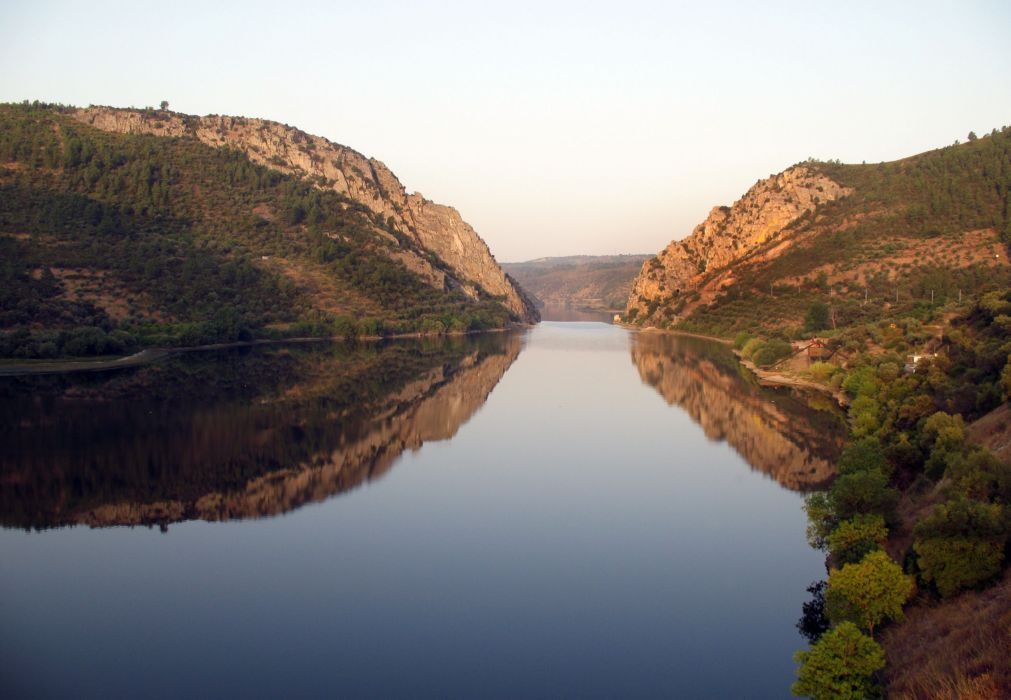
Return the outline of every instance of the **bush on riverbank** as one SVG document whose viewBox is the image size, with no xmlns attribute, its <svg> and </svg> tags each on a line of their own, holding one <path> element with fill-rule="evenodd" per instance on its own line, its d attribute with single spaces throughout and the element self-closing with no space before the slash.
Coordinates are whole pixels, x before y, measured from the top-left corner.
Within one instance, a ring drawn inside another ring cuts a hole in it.
<svg viewBox="0 0 1011 700">
<path fill-rule="evenodd" d="M 791 354 L 792 350 L 790 343 L 781 339 L 764 340 L 760 338 L 748 338 L 740 336 L 735 341 L 735 347 L 740 340 L 741 344 L 740 350 L 743 357 L 752 361 L 759 367 L 768 368 Z"/>
<path fill-rule="evenodd" d="M 863 700 L 879 696 L 873 676 L 885 666 L 884 653 L 880 645 L 851 622 L 843 622 L 823 635 L 808 651 L 797 652 L 794 658 L 800 665 L 797 682 L 790 688 L 794 694 L 809 697 L 813 700 Z"/>
</svg>

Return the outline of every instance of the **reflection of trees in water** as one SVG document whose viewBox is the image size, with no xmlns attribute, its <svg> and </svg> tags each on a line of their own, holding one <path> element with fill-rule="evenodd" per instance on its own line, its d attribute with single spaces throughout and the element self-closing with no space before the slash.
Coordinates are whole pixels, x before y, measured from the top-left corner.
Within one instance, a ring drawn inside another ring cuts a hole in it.
<svg viewBox="0 0 1011 700">
<path fill-rule="evenodd" d="M 276 514 L 345 491 L 384 473 L 404 449 L 416 448 L 427 441 L 449 438 L 477 410 L 519 353 L 519 337 L 500 333 L 473 337 L 371 345 L 323 344 L 182 355 L 165 363 L 111 374 L 26 377 L 0 386 L 0 513 L 5 526 L 43 527 L 77 523 L 100 525 L 170 522 L 195 518 L 216 520 Z"/>
<path fill-rule="evenodd" d="M 785 487 L 795 490 L 811 490 L 825 485 L 834 476 L 833 463 L 841 446 L 844 434 L 839 412 L 832 410 L 813 410 L 802 394 L 762 387 L 739 364 L 729 349 L 721 344 L 694 338 L 641 332 L 633 337 L 632 359 L 644 382 L 654 387 L 669 404 L 681 406 L 712 440 L 726 440 L 752 467 L 769 475 Z"/>
<path fill-rule="evenodd" d="M 825 610 L 825 593 L 827 581 L 821 580 L 810 583 L 806 591 L 811 595 L 810 599 L 802 604 L 802 616 L 797 620 L 796 627 L 801 635 L 805 637 L 809 644 L 815 644 L 830 627 L 830 623 Z"/>
</svg>

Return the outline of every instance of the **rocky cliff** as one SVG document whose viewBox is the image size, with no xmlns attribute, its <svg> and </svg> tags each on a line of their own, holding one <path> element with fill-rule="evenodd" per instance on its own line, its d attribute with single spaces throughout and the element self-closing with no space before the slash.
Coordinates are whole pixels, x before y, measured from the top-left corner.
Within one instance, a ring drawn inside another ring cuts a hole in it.
<svg viewBox="0 0 1011 700">
<path fill-rule="evenodd" d="M 422 247 L 441 259 L 454 273 L 448 280 L 423 257 L 405 249 L 398 259 L 435 286 L 456 285 L 475 298 L 482 294 L 500 298 L 519 319 L 529 322 L 539 320 L 536 309 L 517 284 L 502 271 L 483 240 L 455 209 L 429 201 L 418 193 L 409 194 L 394 174 L 381 162 L 321 137 L 308 134 L 290 126 L 266 120 L 214 115 L 199 117 L 164 111 L 88 107 L 75 112 L 76 120 L 105 131 L 196 139 L 211 146 L 238 149 L 256 163 L 312 180 L 317 186 L 334 190 L 359 203 L 412 238 Z"/>
<path fill-rule="evenodd" d="M 754 253 L 771 242 L 782 239 L 786 228 L 821 205 L 850 194 L 851 190 L 804 166 L 797 166 L 756 183 L 744 196 L 730 207 L 722 206 L 712 209 L 706 220 L 696 227 L 688 237 L 671 243 L 655 257 L 645 262 L 633 284 L 627 307 L 627 315 L 638 320 L 645 320 L 654 316 L 658 309 L 669 309 L 698 289 L 704 278 Z M 769 250 L 765 254 L 772 257 L 781 251 Z"/>
</svg>

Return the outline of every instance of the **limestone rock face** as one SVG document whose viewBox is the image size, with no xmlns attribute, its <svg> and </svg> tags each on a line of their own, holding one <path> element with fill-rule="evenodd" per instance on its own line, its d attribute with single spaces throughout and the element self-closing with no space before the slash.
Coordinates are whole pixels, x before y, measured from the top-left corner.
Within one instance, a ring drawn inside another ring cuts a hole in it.
<svg viewBox="0 0 1011 700">
<path fill-rule="evenodd" d="M 314 180 L 318 186 L 338 192 L 361 204 L 408 235 L 447 264 L 455 274 L 449 280 L 420 255 L 406 249 L 397 259 L 434 286 L 448 284 L 459 287 L 474 298 L 482 294 L 498 297 L 523 322 L 536 322 L 539 317 L 534 305 L 514 281 L 503 272 L 482 239 L 455 209 L 431 202 L 418 193 L 408 194 L 400 181 L 382 162 L 365 156 L 352 149 L 277 122 L 217 115 L 198 117 L 172 112 L 91 107 L 76 111 L 75 118 L 86 124 L 109 132 L 195 138 L 214 147 L 229 147 L 242 151 L 254 162 L 283 172 Z"/>
<path fill-rule="evenodd" d="M 707 273 L 732 266 L 734 262 L 759 250 L 764 244 L 782 237 L 787 227 L 822 204 L 848 195 L 853 191 L 804 166 L 796 166 L 779 174 L 758 182 L 739 200 L 730 207 L 723 206 L 713 208 L 705 221 L 698 225 L 688 237 L 671 243 L 653 259 L 647 261 L 633 284 L 626 311 L 640 319 L 649 318 L 660 308 L 673 303 L 680 297 L 697 289 Z"/>
</svg>

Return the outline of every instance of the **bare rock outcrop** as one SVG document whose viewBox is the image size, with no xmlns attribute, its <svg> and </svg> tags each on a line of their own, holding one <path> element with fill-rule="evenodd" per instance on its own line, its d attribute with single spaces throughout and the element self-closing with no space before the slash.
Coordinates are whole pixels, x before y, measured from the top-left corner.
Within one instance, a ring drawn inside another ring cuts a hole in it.
<svg viewBox="0 0 1011 700">
<path fill-rule="evenodd" d="M 781 238 L 789 225 L 813 211 L 820 205 L 848 195 L 853 191 L 801 164 L 758 182 L 739 200 L 730 207 L 723 206 L 713 208 L 705 221 L 698 225 L 688 237 L 671 243 L 654 258 L 645 262 L 632 287 L 626 312 L 637 319 L 648 319 L 660 308 L 676 303 L 679 298 L 697 289 L 708 273 L 731 266 L 734 262 L 754 253 L 771 241 Z M 782 251 L 768 251 L 770 257 Z"/>
<path fill-rule="evenodd" d="M 501 269 L 483 240 L 455 209 L 429 201 L 418 193 L 409 194 L 394 174 L 381 162 L 321 137 L 308 134 L 290 126 L 266 120 L 216 115 L 200 117 L 165 111 L 89 107 L 75 112 L 76 119 L 103 131 L 196 139 L 213 147 L 228 147 L 242 151 L 254 162 L 280 171 L 309 179 L 320 187 L 334 190 L 361 204 L 411 237 L 422 247 L 440 258 L 454 273 L 452 281 L 475 299 L 482 293 L 499 298 L 521 320 L 534 323 L 539 318 L 535 307 L 515 282 Z M 448 282 L 424 257 L 405 249 L 397 258 L 431 284 L 439 286 Z"/>
</svg>

